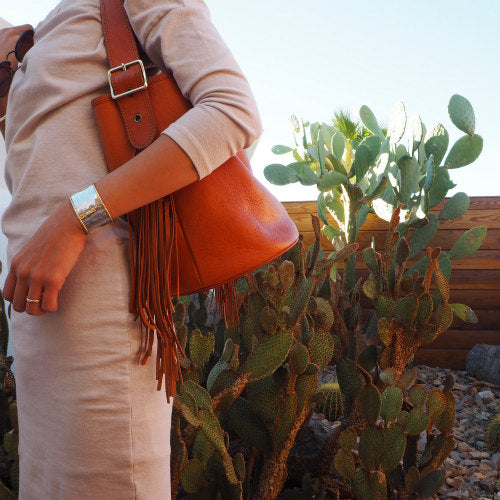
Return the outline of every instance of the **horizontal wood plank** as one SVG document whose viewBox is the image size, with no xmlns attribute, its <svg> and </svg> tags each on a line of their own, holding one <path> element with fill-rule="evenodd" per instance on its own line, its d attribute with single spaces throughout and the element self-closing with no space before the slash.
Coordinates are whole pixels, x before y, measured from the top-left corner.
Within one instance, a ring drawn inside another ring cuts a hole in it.
<svg viewBox="0 0 500 500">
<path fill-rule="evenodd" d="M 472 292 L 470 290 L 459 289 L 451 291 L 450 299 L 450 303 L 461 303 L 466 304 L 471 307 L 474 311 L 487 310 L 491 311 L 492 310 L 500 311 L 500 290 L 483 290 L 479 289 Z M 360 303 L 362 308 L 368 309 L 372 307 L 372 303 L 362 293 Z"/>
<path fill-rule="evenodd" d="M 481 343 L 495 345 L 500 345 L 500 330 L 475 330 L 471 331 L 461 330 L 449 330 L 439 335 L 432 343 L 425 345 L 425 349 L 465 349 L 469 350 L 476 344 Z"/>
<path fill-rule="evenodd" d="M 465 360 L 469 350 L 465 349 L 447 349 L 419 349 L 415 355 L 413 365 L 420 365 L 422 364 L 430 366 L 437 366 L 442 368 L 457 369 L 465 369 Z"/>
<path fill-rule="evenodd" d="M 489 310 L 473 309 L 477 317 L 478 321 L 477 323 L 472 323 L 466 322 L 455 316 L 452 324 L 450 328 L 452 330 L 477 331 L 479 330 L 488 331 L 486 330 L 500 332 L 500 312 L 497 310 Z M 367 322 L 370 313 L 374 309 L 362 309 L 362 321 Z"/>
<path fill-rule="evenodd" d="M 457 269 L 453 270 L 449 284 L 451 290 L 458 290 L 456 289 L 468 290 L 473 294 L 477 290 L 500 290 L 500 270 L 475 270 L 473 271 L 461 269 Z M 357 272 L 357 278 L 362 278 L 363 282 L 369 278 L 369 271 L 365 269 L 359 269 Z M 431 288 L 435 287 L 434 279 L 431 284 Z"/>
<path fill-rule="evenodd" d="M 469 211 L 460 218 L 450 221 L 439 221 L 439 230 L 448 229 L 467 229 L 477 226 L 485 225 L 491 228 L 500 229 L 500 219 L 498 211 L 492 210 L 478 210 L 474 211 Z M 289 213 L 298 227 L 299 231 L 308 230 L 311 226 L 311 213 L 317 214 L 316 209 L 311 207 L 309 210 L 301 212 L 290 211 Z M 367 219 L 359 231 L 387 230 L 389 223 L 381 219 L 374 214 L 368 214 Z M 328 219 L 331 225 L 338 227 L 334 219 L 329 214 Z"/>
<path fill-rule="evenodd" d="M 448 250 L 452 248 L 459 238 L 464 234 L 464 230 L 449 229 L 451 230 L 440 230 L 429 246 L 440 247 L 444 250 Z M 380 249 L 384 248 L 387 231 L 360 231 L 357 241 L 362 249 L 371 245 L 372 236 L 375 240 L 375 248 Z M 488 229 L 484 242 L 480 248 L 483 250 L 496 250 L 500 249 L 500 229 Z M 315 239 L 314 233 L 311 226 L 307 231 L 298 230 L 303 236 L 304 240 L 304 244 L 307 248 L 314 243 Z M 321 242 L 322 248 L 327 251 L 332 249 L 331 243 L 326 237 L 322 237 Z"/>
<path fill-rule="evenodd" d="M 500 211 L 500 196 L 487 196 L 483 197 L 479 196 L 477 197 L 470 197 L 469 211 L 484 210 L 493 210 Z M 283 204 L 289 213 L 308 213 L 316 209 L 316 200 L 312 201 L 301 201 L 283 202 Z M 442 208 L 449 198 L 445 198 L 441 203 L 432 208 L 431 212 L 440 212 Z"/>
<path fill-rule="evenodd" d="M 466 270 L 472 270 L 481 269 L 485 270 L 489 269 L 494 270 L 500 270 L 500 250 L 477 250 L 475 253 L 468 257 L 463 259 L 453 260 L 453 270 L 461 269 Z M 361 255 L 358 253 L 356 263 L 356 269 L 366 269 L 367 267 Z M 422 251 L 414 258 L 408 261 L 407 269 L 415 263 L 426 254 Z M 344 265 L 344 262 L 339 262 L 339 269 L 343 269 Z"/>
</svg>

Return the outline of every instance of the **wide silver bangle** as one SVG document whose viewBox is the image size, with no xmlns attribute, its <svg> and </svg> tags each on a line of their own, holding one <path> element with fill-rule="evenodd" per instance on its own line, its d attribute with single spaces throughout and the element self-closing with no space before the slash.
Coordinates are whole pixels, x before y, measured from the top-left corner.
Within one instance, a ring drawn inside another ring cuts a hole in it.
<svg viewBox="0 0 500 500">
<path fill-rule="evenodd" d="M 112 218 L 109 212 L 105 206 L 94 184 L 85 189 L 71 196 L 70 199 L 75 212 L 83 227 L 87 233 L 88 233 L 95 229 L 108 223 L 112 222 Z"/>
</svg>

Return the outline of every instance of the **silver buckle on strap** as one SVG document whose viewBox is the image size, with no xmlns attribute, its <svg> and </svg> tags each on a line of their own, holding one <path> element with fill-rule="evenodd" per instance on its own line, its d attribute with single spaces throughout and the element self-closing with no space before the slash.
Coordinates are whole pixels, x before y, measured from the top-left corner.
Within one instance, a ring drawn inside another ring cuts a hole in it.
<svg viewBox="0 0 500 500">
<path fill-rule="evenodd" d="M 147 78 L 145 68 L 143 62 L 139 59 L 127 63 L 123 63 L 119 66 L 112 68 L 108 71 L 108 80 L 110 88 L 112 98 L 117 99 L 144 89 L 148 87 Z M 122 93 L 116 94 L 114 90 L 111 78 L 112 73 L 119 71 L 126 71 L 131 66 L 137 64 L 139 65 L 141 69 L 143 78 L 143 85 L 136 88 L 130 89 Z"/>
</svg>

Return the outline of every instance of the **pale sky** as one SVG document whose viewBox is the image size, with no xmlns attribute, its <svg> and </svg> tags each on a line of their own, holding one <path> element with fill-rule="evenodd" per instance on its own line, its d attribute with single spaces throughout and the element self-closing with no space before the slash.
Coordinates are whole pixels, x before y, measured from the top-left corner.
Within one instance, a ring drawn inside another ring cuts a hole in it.
<svg viewBox="0 0 500 500">
<path fill-rule="evenodd" d="M 369 105 L 381 123 L 386 123 L 393 104 L 401 100 L 405 103 L 408 116 L 418 112 L 429 130 L 437 122 L 443 123 L 450 133 L 450 145 L 463 134 L 452 125 L 447 112 L 448 99 L 457 92 L 470 100 L 476 112 L 476 132 L 484 138 L 483 153 L 474 164 L 451 172 L 452 179 L 458 184 L 457 189 L 472 195 L 500 195 L 500 2 L 496 0 L 361 0 L 354 2 L 334 0 L 207 0 L 215 24 L 232 50 L 250 82 L 259 105 L 264 131 L 253 159 L 254 173 L 269 187 L 261 172 L 267 164 L 282 162 L 284 158 L 273 155 L 270 150 L 273 144 L 293 144 L 289 119 L 291 113 L 310 121 L 329 121 L 335 110 L 346 107 L 356 117 L 361 104 Z M 0 16 L 15 24 L 30 23 L 35 25 L 57 4 L 58 0 L 2 0 Z M 289 187 L 270 187 L 282 201 L 316 198 L 316 189 L 295 185 Z"/>
</svg>

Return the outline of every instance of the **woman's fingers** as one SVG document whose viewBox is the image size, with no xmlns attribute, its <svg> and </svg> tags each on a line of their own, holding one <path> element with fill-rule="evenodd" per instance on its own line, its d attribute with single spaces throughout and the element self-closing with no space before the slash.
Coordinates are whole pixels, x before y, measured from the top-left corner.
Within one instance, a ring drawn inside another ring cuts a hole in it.
<svg viewBox="0 0 500 500">
<path fill-rule="evenodd" d="M 41 299 L 41 310 L 44 312 L 53 312 L 57 311 L 58 307 L 58 298 L 59 288 L 52 286 L 48 286 L 44 288 Z"/>
<path fill-rule="evenodd" d="M 42 306 L 43 296 L 42 287 L 39 285 L 30 285 L 28 293 L 26 299 L 26 312 L 31 315 L 39 315 L 44 314 Z"/>
<path fill-rule="evenodd" d="M 6 279 L 3 290 L 2 294 L 3 294 L 4 299 L 12 303 L 16 286 L 17 279 L 15 274 L 11 268 Z"/>
<path fill-rule="evenodd" d="M 29 286 L 27 280 L 18 276 L 14 293 L 12 304 L 13 309 L 17 312 L 24 312 L 26 309 L 26 299 L 28 295 Z"/>
</svg>

